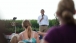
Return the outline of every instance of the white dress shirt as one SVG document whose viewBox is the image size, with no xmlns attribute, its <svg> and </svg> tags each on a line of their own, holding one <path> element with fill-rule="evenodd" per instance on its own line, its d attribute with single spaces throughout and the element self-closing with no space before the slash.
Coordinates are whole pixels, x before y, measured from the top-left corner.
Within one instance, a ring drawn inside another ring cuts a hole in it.
<svg viewBox="0 0 76 43">
<path fill-rule="evenodd" d="M 38 21 L 37 21 L 40 27 L 40 25 L 47 25 L 48 26 L 49 25 L 49 21 L 47 16 L 45 15 L 44 14 L 43 18 L 41 22 L 40 21 L 42 17 L 42 16 L 41 14 L 38 18 Z"/>
</svg>

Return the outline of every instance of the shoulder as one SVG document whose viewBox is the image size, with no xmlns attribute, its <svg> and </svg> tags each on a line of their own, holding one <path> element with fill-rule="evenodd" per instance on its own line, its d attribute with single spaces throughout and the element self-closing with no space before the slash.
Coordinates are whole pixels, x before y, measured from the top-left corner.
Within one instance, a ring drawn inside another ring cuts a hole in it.
<svg viewBox="0 0 76 43">
<path fill-rule="evenodd" d="M 46 16 L 48 15 L 43 15 Z"/>
<path fill-rule="evenodd" d="M 39 34 L 35 31 L 33 31 L 34 34 Z"/>
<path fill-rule="evenodd" d="M 60 26 L 55 26 L 51 27 L 48 31 L 48 32 L 57 31 L 59 27 Z"/>
<path fill-rule="evenodd" d="M 57 37 L 58 35 L 58 30 L 59 32 L 58 26 L 53 26 L 55 27 L 51 27 L 48 31 L 44 38 L 44 40 L 48 41 L 49 42 L 53 39 Z"/>
<path fill-rule="evenodd" d="M 35 39 L 36 38 L 38 37 L 38 33 L 34 31 L 32 31 L 32 35 Z"/>
<path fill-rule="evenodd" d="M 47 17 L 49 16 L 45 15 L 43 16 Z"/>
<path fill-rule="evenodd" d="M 19 34 L 19 39 L 17 40 L 21 41 L 22 40 L 23 32 L 22 32 L 20 33 Z"/>
<path fill-rule="evenodd" d="M 35 37 L 39 36 L 38 35 L 38 33 L 34 31 L 33 32 Z"/>
<path fill-rule="evenodd" d="M 20 37 L 24 32 L 24 31 L 20 33 L 19 34 Z"/>
</svg>

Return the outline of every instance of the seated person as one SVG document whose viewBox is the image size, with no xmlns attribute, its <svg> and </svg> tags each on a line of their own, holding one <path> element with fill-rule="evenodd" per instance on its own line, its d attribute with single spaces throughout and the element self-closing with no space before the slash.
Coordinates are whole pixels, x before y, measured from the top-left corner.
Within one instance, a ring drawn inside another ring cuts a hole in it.
<svg viewBox="0 0 76 43">
<path fill-rule="evenodd" d="M 19 39 L 18 40 L 23 42 L 26 43 L 40 43 L 39 40 L 39 36 L 37 32 L 33 31 L 32 32 L 31 23 L 28 21 L 30 20 L 26 20 L 22 22 L 22 26 L 24 29 L 24 31 L 19 34 Z"/>
</svg>

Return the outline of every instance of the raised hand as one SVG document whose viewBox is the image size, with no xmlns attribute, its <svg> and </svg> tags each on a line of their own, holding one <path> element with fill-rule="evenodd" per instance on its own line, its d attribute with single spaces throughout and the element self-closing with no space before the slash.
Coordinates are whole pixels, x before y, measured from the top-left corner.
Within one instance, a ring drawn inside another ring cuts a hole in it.
<svg viewBox="0 0 76 43">
<path fill-rule="evenodd" d="M 41 17 L 40 22 L 43 20 L 43 15 L 42 18 Z"/>
</svg>

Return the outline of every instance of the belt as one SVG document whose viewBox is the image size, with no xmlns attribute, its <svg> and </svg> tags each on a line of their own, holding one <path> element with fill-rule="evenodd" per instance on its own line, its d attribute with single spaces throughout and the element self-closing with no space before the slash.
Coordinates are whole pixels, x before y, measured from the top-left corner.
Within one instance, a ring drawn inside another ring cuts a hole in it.
<svg viewBox="0 0 76 43">
<path fill-rule="evenodd" d="M 48 26 L 46 25 L 40 25 L 43 26 Z"/>
</svg>

